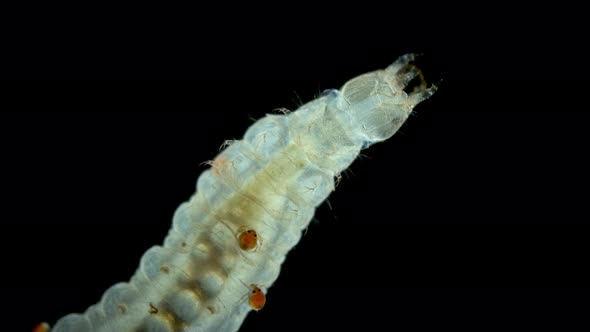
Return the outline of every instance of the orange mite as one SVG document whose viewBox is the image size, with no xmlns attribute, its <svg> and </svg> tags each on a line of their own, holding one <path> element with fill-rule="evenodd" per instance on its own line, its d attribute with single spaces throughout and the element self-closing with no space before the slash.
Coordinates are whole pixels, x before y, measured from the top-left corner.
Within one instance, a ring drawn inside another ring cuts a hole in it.
<svg viewBox="0 0 590 332">
<path fill-rule="evenodd" d="M 251 229 L 247 229 L 239 234 L 238 236 L 238 240 L 240 248 L 247 251 L 251 250 L 257 247 L 258 243 L 258 236 L 255 230 Z"/>
<path fill-rule="evenodd" d="M 50 327 L 49 324 L 45 323 L 39 323 L 41 324 L 37 324 L 33 329 L 32 332 L 48 332 Z"/>
<path fill-rule="evenodd" d="M 249 304 L 252 309 L 257 311 L 261 310 L 264 306 L 266 301 L 266 297 L 265 295 L 260 288 L 254 285 L 252 285 L 252 291 L 249 297 Z"/>
</svg>

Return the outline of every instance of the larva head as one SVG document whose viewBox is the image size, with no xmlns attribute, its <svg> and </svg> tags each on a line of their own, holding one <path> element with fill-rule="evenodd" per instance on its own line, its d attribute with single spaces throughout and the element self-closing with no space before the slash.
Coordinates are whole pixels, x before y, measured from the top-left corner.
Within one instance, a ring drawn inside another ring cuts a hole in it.
<svg viewBox="0 0 590 332">
<path fill-rule="evenodd" d="M 414 54 L 408 54 L 401 57 L 385 69 L 364 74 L 348 81 L 341 89 L 344 99 L 345 107 L 360 126 L 368 141 L 372 143 L 385 140 L 392 136 L 398 130 L 408 117 L 415 105 L 431 96 L 436 90 L 436 86 L 426 87 L 421 72 L 418 68 L 410 63 L 414 58 Z M 403 90 L 416 75 L 420 77 L 422 84 L 409 94 Z"/>
</svg>

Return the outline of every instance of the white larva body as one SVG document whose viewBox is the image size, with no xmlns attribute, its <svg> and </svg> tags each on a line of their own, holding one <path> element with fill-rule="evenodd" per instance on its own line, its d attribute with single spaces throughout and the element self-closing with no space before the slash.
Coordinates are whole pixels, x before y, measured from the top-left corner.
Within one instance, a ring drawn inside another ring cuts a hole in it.
<svg viewBox="0 0 590 332">
<path fill-rule="evenodd" d="M 285 115 L 269 115 L 253 124 L 247 131 L 243 140 L 231 143 L 212 163 L 212 167 L 199 177 L 196 192 L 189 201 L 180 205 L 173 218 L 173 225 L 162 247 L 154 246 L 143 255 L 139 269 L 128 283 L 118 283 L 106 291 L 100 302 L 81 314 L 70 314 L 59 320 L 52 332 L 106 331 L 237 331 L 250 309 L 243 296 L 250 291 L 244 285 L 257 284 L 265 291 L 277 278 L 287 253 L 298 241 L 314 214 L 315 208 L 325 200 L 334 187 L 334 178 L 349 166 L 363 148 L 392 136 L 407 118 L 415 105 L 427 98 L 436 90 L 432 87 L 408 94 L 402 90 L 412 78 L 419 74 L 418 69 L 409 63 L 414 57 L 407 54 L 385 69 L 365 74 L 348 81 L 340 91 L 333 90 Z M 254 229 L 263 241 L 252 251 L 241 250 L 236 236 L 242 229 Z"/>
</svg>

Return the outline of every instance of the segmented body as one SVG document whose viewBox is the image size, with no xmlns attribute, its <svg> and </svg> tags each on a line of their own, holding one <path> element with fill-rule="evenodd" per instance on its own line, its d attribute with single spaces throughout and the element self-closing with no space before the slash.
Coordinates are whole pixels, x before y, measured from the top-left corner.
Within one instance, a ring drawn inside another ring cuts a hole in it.
<svg viewBox="0 0 590 332">
<path fill-rule="evenodd" d="M 250 126 L 242 141 L 235 141 L 210 163 L 212 167 L 199 177 L 196 192 L 189 201 L 180 205 L 174 214 L 173 225 L 162 246 L 154 246 L 145 253 L 141 260 L 140 267 L 128 283 L 118 283 L 107 290 L 99 303 L 91 307 L 83 314 L 71 314 L 59 320 L 53 331 L 237 331 L 248 311 L 262 309 L 265 289 L 255 288 L 247 304 L 240 300 L 243 295 L 243 283 L 270 286 L 277 278 L 287 253 L 298 241 L 314 214 L 315 208 L 322 203 L 334 188 L 334 180 L 358 155 L 360 150 L 392 136 L 408 117 L 414 106 L 434 93 L 435 88 L 422 85 L 410 95 L 402 90 L 412 78 L 421 74 L 417 68 L 409 63 L 414 57 L 406 54 L 386 69 L 365 74 L 348 81 L 340 91 L 333 90 L 302 106 L 296 112 L 280 115 L 269 115 Z"/>
</svg>

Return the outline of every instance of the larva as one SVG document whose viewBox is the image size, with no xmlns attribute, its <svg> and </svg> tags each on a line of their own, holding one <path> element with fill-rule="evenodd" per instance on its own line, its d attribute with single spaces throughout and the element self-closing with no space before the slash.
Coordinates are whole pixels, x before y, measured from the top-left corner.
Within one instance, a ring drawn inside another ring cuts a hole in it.
<svg viewBox="0 0 590 332">
<path fill-rule="evenodd" d="M 410 54 L 401 57 L 386 69 L 366 73 L 346 82 L 341 90 L 331 90 L 292 113 L 268 115 L 252 125 L 241 140 L 232 142 L 210 163 L 211 167 L 198 178 L 196 193 L 174 212 L 172 227 L 162 246 L 154 246 L 142 256 L 139 268 L 128 283 L 118 283 L 107 290 L 98 304 L 91 306 L 84 314 L 71 314 L 59 319 L 52 332 L 87 331 L 237 331 L 250 309 L 260 310 L 264 304 L 259 298 L 253 303 L 251 291 L 243 285 L 256 285 L 255 292 L 263 296 L 279 275 L 280 267 L 288 252 L 298 241 L 317 208 L 335 188 L 335 178 L 352 163 L 362 149 L 391 137 L 402 125 L 416 105 L 431 96 L 436 91 L 436 86 L 426 87 L 424 83 L 408 94 L 403 90 L 410 81 L 418 75 L 423 82 L 421 71 L 410 63 L 414 57 Z M 249 294 L 250 301 L 242 301 Z"/>
</svg>

